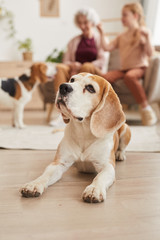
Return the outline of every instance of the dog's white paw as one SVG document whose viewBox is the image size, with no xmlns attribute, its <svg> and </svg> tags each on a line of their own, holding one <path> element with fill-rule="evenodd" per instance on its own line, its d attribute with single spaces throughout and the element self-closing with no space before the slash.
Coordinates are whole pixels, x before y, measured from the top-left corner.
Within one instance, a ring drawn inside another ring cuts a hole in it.
<svg viewBox="0 0 160 240">
<path fill-rule="evenodd" d="M 20 129 L 25 129 L 27 126 L 24 124 L 15 123 L 14 122 L 13 127 Z"/>
<path fill-rule="evenodd" d="M 27 126 L 24 124 L 20 124 L 19 127 L 21 129 L 25 129 Z"/>
<path fill-rule="evenodd" d="M 23 197 L 29 198 L 30 197 L 39 197 L 44 191 L 44 186 L 41 182 L 33 181 L 29 183 L 28 183 L 21 188 L 20 191 Z"/>
<path fill-rule="evenodd" d="M 123 151 L 118 150 L 116 153 L 116 160 L 118 161 L 122 161 L 126 160 L 125 152 Z"/>
<path fill-rule="evenodd" d="M 88 185 L 90 186 L 87 186 L 83 193 L 82 197 L 85 202 L 92 203 L 98 203 L 103 202 L 106 198 L 106 190 L 100 187 L 96 187 L 92 185 Z"/>
</svg>

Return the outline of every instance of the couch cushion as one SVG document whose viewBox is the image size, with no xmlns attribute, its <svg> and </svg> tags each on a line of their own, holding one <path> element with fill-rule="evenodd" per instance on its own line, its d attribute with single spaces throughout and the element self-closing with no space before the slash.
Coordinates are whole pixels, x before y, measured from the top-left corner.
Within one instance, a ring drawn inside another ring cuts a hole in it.
<svg viewBox="0 0 160 240">
<path fill-rule="evenodd" d="M 120 69 L 120 63 L 119 50 L 117 49 L 115 50 L 110 53 L 110 57 L 109 62 L 108 71 Z"/>
<path fill-rule="evenodd" d="M 112 84 L 114 89 L 115 90 L 117 94 L 123 94 L 121 93 L 126 94 L 130 94 L 130 92 L 128 88 L 126 86 L 123 80 L 124 79 L 119 79 L 121 80 L 118 80 L 114 83 Z"/>
<path fill-rule="evenodd" d="M 54 82 L 53 84 L 54 79 L 53 81 L 49 81 L 44 84 L 39 84 L 38 87 L 40 95 L 44 103 L 53 103 L 55 102 L 56 94 L 54 90 Z"/>
<path fill-rule="evenodd" d="M 124 104 L 134 104 L 136 103 L 135 100 L 132 95 L 130 91 L 125 84 L 123 80 L 124 79 L 119 79 L 121 80 L 118 80 L 114 83 L 112 84 L 113 88 L 117 94 L 119 98 L 121 103 Z"/>
<path fill-rule="evenodd" d="M 150 103 L 155 102 L 160 102 L 160 56 L 153 56 L 150 61 L 150 64 L 146 72 L 145 77 L 145 83 L 144 85 L 148 100 Z"/>
</svg>

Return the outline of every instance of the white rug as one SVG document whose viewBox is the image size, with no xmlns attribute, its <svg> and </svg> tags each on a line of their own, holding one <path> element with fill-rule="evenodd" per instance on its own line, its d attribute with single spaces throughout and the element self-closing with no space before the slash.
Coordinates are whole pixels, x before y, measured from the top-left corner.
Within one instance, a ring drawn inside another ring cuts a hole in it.
<svg viewBox="0 0 160 240">
<path fill-rule="evenodd" d="M 45 126 L 27 126 L 27 128 L 23 129 L 16 129 L 12 127 L 6 126 L 1 126 L 0 129 L 0 146 L 1 148 L 12 149 L 22 149 L 51 150 L 56 150 L 59 143 L 63 137 L 64 133 L 63 131 L 59 132 L 53 134 L 53 127 Z"/>
<path fill-rule="evenodd" d="M 56 150 L 58 145 L 62 138 L 64 134 L 63 132 L 52 133 L 54 127 L 44 126 L 29 126 L 25 129 L 16 129 L 9 126 L 0 126 L 0 147 L 8 149 L 24 149 L 47 150 Z M 127 146 L 127 151 L 146 152 L 160 152 L 160 125 L 150 127 L 138 126 L 131 126 L 132 137 L 128 147 Z"/>
<path fill-rule="evenodd" d="M 149 127 L 143 126 L 130 126 L 132 135 L 131 140 L 127 148 L 127 151 L 146 152 L 160 152 L 160 124 L 157 124 L 157 125 Z"/>
</svg>

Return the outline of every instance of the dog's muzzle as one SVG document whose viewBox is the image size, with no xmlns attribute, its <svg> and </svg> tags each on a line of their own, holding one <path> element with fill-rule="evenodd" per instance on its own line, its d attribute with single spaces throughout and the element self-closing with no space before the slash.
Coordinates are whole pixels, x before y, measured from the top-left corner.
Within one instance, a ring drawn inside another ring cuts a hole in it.
<svg viewBox="0 0 160 240">
<path fill-rule="evenodd" d="M 67 97 L 67 95 L 73 91 L 73 89 L 71 85 L 66 83 L 62 84 L 61 84 L 59 88 L 59 95 L 57 101 L 57 105 L 60 110 L 60 105 L 62 104 L 64 106 L 68 109 L 66 105 Z M 73 117 L 77 119 L 77 120 L 81 122 L 82 120 L 83 122 L 83 118 L 81 117 L 75 117 L 75 116 Z"/>
<path fill-rule="evenodd" d="M 66 95 L 73 91 L 73 89 L 69 84 L 63 83 L 65 84 L 61 84 L 59 88 L 60 95 L 63 96 L 68 96 Z"/>
<path fill-rule="evenodd" d="M 73 89 L 69 84 L 65 83 L 63 84 L 61 84 L 59 88 L 59 93 L 57 101 L 57 105 L 59 109 L 60 108 L 60 104 L 64 105 L 65 106 L 66 106 L 67 96 L 67 95 L 73 91 Z"/>
</svg>

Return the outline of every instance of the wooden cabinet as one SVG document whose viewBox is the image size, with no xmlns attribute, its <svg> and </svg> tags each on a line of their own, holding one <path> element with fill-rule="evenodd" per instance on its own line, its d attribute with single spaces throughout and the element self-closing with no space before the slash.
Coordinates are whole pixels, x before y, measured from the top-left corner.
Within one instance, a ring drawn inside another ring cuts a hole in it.
<svg viewBox="0 0 160 240">
<path fill-rule="evenodd" d="M 14 62 L 0 62 L 0 76 L 1 78 L 6 77 L 4 78 L 11 77 L 15 77 L 20 75 L 24 73 L 25 69 L 29 68 L 33 63 L 34 62 L 26 61 L 16 61 Z"/>
</svg>

